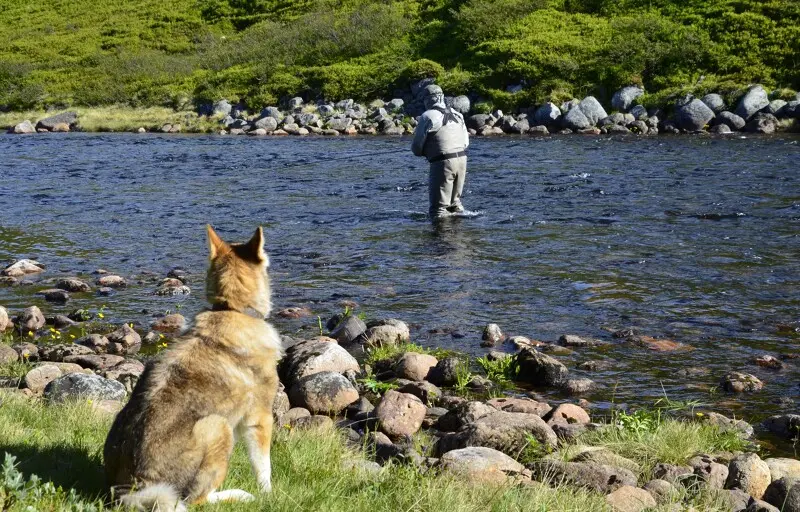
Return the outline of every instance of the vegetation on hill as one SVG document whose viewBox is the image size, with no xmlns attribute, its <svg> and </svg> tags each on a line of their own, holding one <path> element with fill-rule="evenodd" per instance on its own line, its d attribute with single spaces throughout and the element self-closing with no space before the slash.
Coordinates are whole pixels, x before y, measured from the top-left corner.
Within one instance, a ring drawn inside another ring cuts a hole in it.
<svg viewBox="0 0 800 512">
<path fill-rule="evenodd" d="M 0 14 L 0 109 L 17 110 L 52 107 L 124 104 L 134 107 L 168 107 L 180 109 L 224 98 L 245 101 L 252 110 L 277 102 L 284 96 L 331 99 L 384 97 L 422 77 L 435 77 L 449 94 L 476 93 L 506 109 L 592 93 L 605 100 L 620 85 L 642 84 L 653 102 L 681 92 L 731 92 L 756 81 L 768 87 L 800 88 L 800 3 L 792 0 L 417 0 L 131 0 L 123 2 L 116 0 L 6 0 Z M 506 92 L 509 86 L 523 85 L 520 92 Z"/>
</svg>

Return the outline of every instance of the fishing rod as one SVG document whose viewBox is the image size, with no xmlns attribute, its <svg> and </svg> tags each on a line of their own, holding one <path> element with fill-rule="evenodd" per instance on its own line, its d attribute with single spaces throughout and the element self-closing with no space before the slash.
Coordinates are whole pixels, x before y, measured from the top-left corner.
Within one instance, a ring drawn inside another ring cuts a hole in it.
<svg viewBox="0 0 800 512">
<path fill-rule="evenodd" d="M 362 158 L 379 156 L 383 155 L 394 154 L 402 152 L 408 152 L 407 147 L 402 149 L 396 149 L 384 151 L 372 152 L 343 156 L 342 157 L 326 158 L 323 160 L 311 161 L 291 162 L 280 165 L 274 165 L 272 169 L 283 169 L 304 166 L 324 162 L 332 162 L 350 160 Z"/>
</svg>

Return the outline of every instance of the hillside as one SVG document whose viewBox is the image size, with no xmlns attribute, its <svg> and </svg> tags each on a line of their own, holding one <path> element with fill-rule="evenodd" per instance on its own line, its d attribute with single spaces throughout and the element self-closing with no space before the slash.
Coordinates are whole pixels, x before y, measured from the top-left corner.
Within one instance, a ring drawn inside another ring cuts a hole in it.
<svg viewBox="0 0 800 512">
<path fill-rule="evenodd" d="M 621 85 L 642 84 L 653 103 L 678 92 L 731 92 L 756 81 L 770 88 L 800 88 L 800 2 L 789 0 L 387 0 L 379 2 L 355 0 L 41 0 L 6 0 L 0 14 L 0 110 L 19 110 L 51 107 L 112 105 L 186 107 L 225 98 L 243 101 L 257 109 L 292 95 L 330 99 L 386 97 L 416 78 L 434 75 L 449 94 L 475 93 L 506 109 L 592 93 L 603 100 Z"/>
</svg>

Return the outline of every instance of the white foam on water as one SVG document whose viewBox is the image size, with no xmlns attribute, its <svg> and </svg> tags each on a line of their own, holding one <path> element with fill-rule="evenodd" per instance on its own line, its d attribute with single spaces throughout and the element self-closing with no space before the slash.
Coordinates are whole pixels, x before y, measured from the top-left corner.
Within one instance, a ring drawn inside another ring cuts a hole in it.
<svg viewBox="0 0 800 512">
<path fill-rule="evenodd" d="M 453 213 L 448 216 L 464 218 L 469 218 L 481 216 L 486 213 L 483 211 L 475 211 L 465 210 L 461 212 Z"/>
</svg>

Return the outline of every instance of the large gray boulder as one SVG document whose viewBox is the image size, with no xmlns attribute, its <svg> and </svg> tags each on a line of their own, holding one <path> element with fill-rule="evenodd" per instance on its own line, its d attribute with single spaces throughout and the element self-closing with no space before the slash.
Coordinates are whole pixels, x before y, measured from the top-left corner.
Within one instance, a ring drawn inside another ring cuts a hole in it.
<svg viewBox="0 0 800 512">
<path fill-rule="evenodd" d="M 352 123 L 352 119 L 346 117 L 343 118 L 333 118 L 328 120 L 327 124 L 328 128 L 342 132 L 346 130 Z"/>
<path fill-rule="evenodd" d="M 701 101 L 695 98 L 677 109 L 676 114 L 678 127 L 684 130 L 691 132 L 701 131 L 715 116 L 713 111 Z"/>
<path fill-rule="evenodd" d="M 9 129 L 9 133 L 18 134 L 31 134 L 36 133 L 36 127 L 32 124 L 30 120 L 24 120 Z"/>
<path fill-rule="evenodd" d="M 71 373 L 55 379 L 48 383 L 44 390 L 44 397 L 52 401 L 59 402 L 71 399 L 116 400 L 124 400 L 126 393 L 124 385 L 116 381 L 106 379 L 97 375 L 80 373 Z"/>
<path fill-rule="evenodd" d="M 731 112 L 727 111 L 722 111 L 716 116 L 715 124 L 723 124 L 729 127 L 732 131 L 736 131 L 740 130 L 744 128 L 746 123 L 744 119 L 737 115 Z"/>
<path fill-rule="evenodd" d="M 780 99 L 775 99 L 770 102 L 768 106 L 761 110 L 766 113 L 781 117 L 783 114 L 784 109 L 788 103 L 787 101 Z"/>
<path fill-rule="evenodd" d="M 277 130 L 279 121 L 274 117 L 270 116 L 266 116 L 257 120 L 254 125 L 256 129 L 262 129 L 269 133 L 273 132 Z"/>
<path fill-rule="evenodd" d="M 509 474 L 518 474 L 524 471 L 524 466 L 507 455 L 497 450 L 486 447 L 468 447 L 447 452 L 441 458 L 438 466 L 445 471 L 475 483 L 502 483 L 506 481 Z"/>
<path fill-rule="evenodd" d="M 466 119 L 466 123 L 468 127 L 475 130 L 479 130 L 488 124 L 491 118 L 491 116 L 487 114 L 476 114 L 471 116 Z"/>
<path fill-rule="evenodd" d="M 752 116 L 745 126 L 745 131 L 752 133 L 772 134 L 777 130 L 779 123 L 778 119 L 774 115 L 761 112 L 759 112 Z"/>
<path fill-rule="evenodd" d="M 212 109 L 213 115 L 223 117 L 228 116 L 231 112 L 233 108 L 231 104 L 225 98 L 214 103 Z"/>
<path fill-rule="evenodd" d="M 790 440 L 797 437 L 800 437 L 800 414 L 782 414 L 782 415 L 773 415 L 763 422 L 763 426 L 769 431 L 775 434 Z"/>
<path fill-rule="evenodd" d="M 367 328 L 366 324 L 356 315 L 347 315 L 337 323 L 331 332 L 331 336 L 343 345 L 348 345 L 355 342 L 357 340 L 363 335 Z"/>
<path fill-rule="evenodd" d="M 68 111 L 39 120 L 36 126 L 37 129 L 41 128 L 53 131 L 52 130 L 58 125 L 66 124 L 71 129 L 77 125 L 78 119 L 78 114 L 72 111 Z"/>
<path fill-rule="evenodd" d="M 571 130 L 581 130 L 586 129 L 592 126 L 590 121 L 580 108 L 573 108 L 564 116 L 563 121 L 565 126 Z"/>
<path fill-rule="evenodd" d="M 533 126 L 552 126 L 558 122 L 561 117 L 562 113 L 560 109 L 556 105 L 551 102 L 547 102 L 537 108 L 533 114 Z"/>
<path fill-rule="evenodd" d="M 588 96 L 579 103 L 579 107 L 590 123 L 590 126 L 594 126 L 602 119 L 608 116 L 608 115 L 598 100 L 592 96 Z"/>
<path fill-rule="evenodd" d="M 364 345 L 373 347 L 384 346 L 390 346 L 410 342 L 410 331 L 408 326 L 405 322 L 395 319 L 383 319 L 369 322 L 366 330 L 362 336 Z"/>
<path fill-rule="evenodd" d="M 288 393 L 291 404 L 295 407 L 304 407 L 313 413 L 332 414 L 337 414 L 359 398 L 358 391 L 348 379 L 338 372 L 324 371 L 310 375 L 298 380 L 290 389 Z"/>
<path fill-rule="evenodd" d="M 707 106 L 716 114 L 718 114 L 724 111 L 726 107 L 723 99 L 720 95 L 715 93 L 711 93 L 704 96 L 701 101 Z"/>
<path fill-rule="evenodd" d="M 749 89 L 741 99 L 738 104 L 735 113 L 747 121 L 755 114 L 769 105 L 768 92 L 760 85 L 755 85 Z"/>
<path fill-rule="evenodd" d="M 321 372 L 335 372 L 341 374 L 350 371 L 359 372 L 359 365 L 355 358 L 346 350 L 336 343 L 308 340 L 296 344 L 287 349 L 279 367 L 281 379 L 289 388 L 302 378 Z"/>
<path fill-rule="evenodd" d="M 616 91 L 613 96 L 611 101 L 613 109 L 625 112 L 629 111 L 634 104 L 635 100 L 644 94 L 644 90 L 639 87 L 635 86 L 628 86 Z"/>
<path fill-rule="evenodd" d="M 271 117 L 280 123 L 284 119 L 284 115 L 278 108 L 273 106 L 270 106 L 263 109 L 260 114 L 260 118 Z"/>
<path fill-rule="evenodd" d="M 773 482 L 781 478 L 786 477 L 797 479 L 800 479 L 800 460 L 785 458 L 769 458 L 764 460 L 770 470 L 771 478 Z"/>
<path fill-rule="evenodd" d="M 540 353 L 533 349 L 524 349 L 516 355 L 519 372 L 518 376 L 519 380 L 530 383 L 537 386 L 558 386 L 566 380 L 568 373 L 566 366 L 554 358 L 548 355 Z"/>
</svg>

